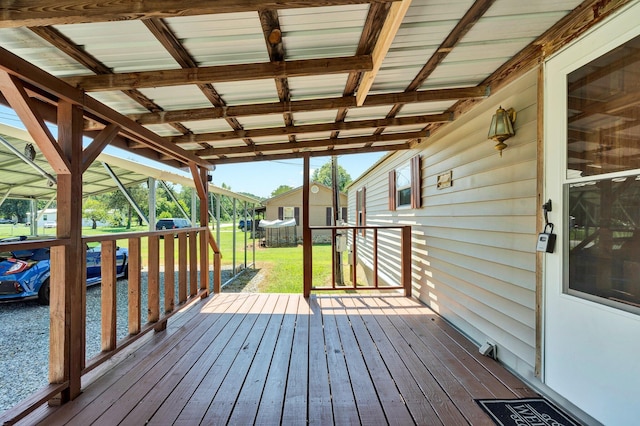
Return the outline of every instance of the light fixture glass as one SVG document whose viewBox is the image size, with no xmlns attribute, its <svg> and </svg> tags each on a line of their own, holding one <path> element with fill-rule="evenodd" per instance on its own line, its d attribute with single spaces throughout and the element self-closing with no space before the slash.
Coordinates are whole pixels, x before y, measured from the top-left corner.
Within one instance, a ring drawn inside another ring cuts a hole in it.
<svg viewBox="0 0 640 426">
<path fill-rule="evenodd" d="M 493 115 L 488 135 L 488 139 L 491 139 L 497 142 L 494 149 L 497 149 L 502 157 L 502 150 L 508 146 L 503 142 L 507 139 L 515 135 L 513 127 L 513 123 L 516 117 L 516 113 L 514 109 L 505 110 L 501 106 L 495 111 L 497 112 Z"/>
</svg>

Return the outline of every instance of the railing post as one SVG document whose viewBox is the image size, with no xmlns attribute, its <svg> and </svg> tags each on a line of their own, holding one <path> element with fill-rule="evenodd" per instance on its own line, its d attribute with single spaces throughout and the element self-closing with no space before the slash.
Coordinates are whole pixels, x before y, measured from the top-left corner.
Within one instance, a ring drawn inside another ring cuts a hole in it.
<svg viewBox="0 0 640 426">
<path fill-rule="evenodd" d="M 178 234 L 178 257 L 179 261 L 178 270 L 179 294 L 179 303 L 184 303 L 187 299 L 187 240 L 185 231 Z"/>
<path fill-rule="evenodd" d="M 378 233 L 378 229 L 374 227 L 373 232 L 373 243 L 372 247 L 373 265 L 374 287 L 378 289 Z"/>
<path fill-rule="evenodd" d="M 116 348 L 117 336 L 116 297 L 116 241 L 103 241 L 101 244 L 101 312 L 102 325 L 101 346 L 102 351 L 111 351 Z"/>
<path fill-rule="evenodd" d="M 412 287 L 411 268 L 412 252 L 411 248 L 412 244 L 411 237 L 411 226 L 404 226 L 402 229 L 401 245 L 402 249 L 401 256 L 402 256 L 401 263 L 401 279 L 404 290 L 404 294 L 407 298 L 412 296 Z"/>
<path fill-rule="evenodd" d="M 164 237 L 164 286 L 165 290 L 164 297 L 164 309 L 165 313 L 172 312 L 175 307 L 175 268 L 174 255 L 175 245 L 173 236 L 169 237 L 170 238 Z"/>
<path fill-rule="evenodd" d="M 218 251 L 214 255 L 214 281 L 213 292 L 217 294 L 221 293 L 221 280 L 222 282 L 221 273 L 221 255 Z"/>
<path fill-rule="evenodd" d="M 305 153 L 303 157 L 303 184 L 302 217 L 303 245 L 303 294 L 305 298 L 310 297 L 312 285 L 312 237 L 309 220 L 309 208 L 310 196 L 309 192 L 310 188 L 310 157 L 309 153 Z"/>
<path fill-rule="evenodd" d="M 189 270 L 190 292 L 190 296 L 194 296 L 198 291 L 198 286 L 197 282 L 198 276 L 197 245 L 197 232 L 189 232 Z"/>
<path fill-rule="evenodd" d="M 149 236 L 148 245 L 149 264 L 148 279 L 148 317 L 147 321 L 150 323 L 156 323 L 159 319 L 159 312 L 160 308 L 159 295 L 159 287 L 160 283 L 159 276 L 159 236 L 155 235 Z M 173 235 L 165 235 L 165 238 L 173 238 Z"/>
<path fill-rule="evenodd" d="M 128 265 L 128 330 L 130 335 L 135 335 L 141 332 L 141 249 L 141 242 L 140 238 L 130 238 L 128 241 L 128 250 L 129 254 Z"/>
<path fill-rule="evenodd" d="M 351 252 L 352 260 L 352 267 L 351 271 L 352 279 L 352 285 L 355 289 L 357 281 L 357 242 L 356 244 L 357 234 L 355 227 L 353 230 L 352 247 L 352 254 Z"/>
<path fill-rule="evenodd" d="M 209 262 L 208 239 L 209 235 L 208 230 L 199 232 L 200 250 L 200 290 L 204 290 L 208 293 L 204 296 L 208 295 L 209 287 Z"/>
</svg>

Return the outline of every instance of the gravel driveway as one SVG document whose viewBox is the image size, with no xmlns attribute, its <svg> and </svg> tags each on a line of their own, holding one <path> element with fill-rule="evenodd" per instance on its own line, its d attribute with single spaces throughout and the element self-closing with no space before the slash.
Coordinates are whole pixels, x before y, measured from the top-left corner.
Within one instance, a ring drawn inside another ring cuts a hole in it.
<svg viewBox="0 0 640 426">
<path fill-rule="evenodd" d="M 40 306 L 36 300 L 0 303 L 0 413 L 12 407 L 38 390 L 47 385 L 48 381 L 49 331 L 49 306 Z M 87 288 L 87 315 L 86 346 L 87 360 L 100 353 L 100 340 L 101 324 L 100 301 L 101 297 L 100 284 Z M 117 284 L 117 337 L 119 341 L 128 335 L 127 280 L 119 280 Z M 147 275 L 144 271 L 141 277 L 142 297 L 142 324 L 146 323 L 147 317 L 147 295 L 146 291 Z M 252 286 L 246 286 L 246 280 L 241 279 L 226 287 L 223 291 L 256 291 Z M 223 270 L 223 283 L 231 277 L 230 270 Z M 164 303 L 163 287 L 161 288 L 160 305 Z M 246 271 L 243 276 L 251 271 Z M 178 294 L 176 283 L 176 295 Z"/>
</svg>

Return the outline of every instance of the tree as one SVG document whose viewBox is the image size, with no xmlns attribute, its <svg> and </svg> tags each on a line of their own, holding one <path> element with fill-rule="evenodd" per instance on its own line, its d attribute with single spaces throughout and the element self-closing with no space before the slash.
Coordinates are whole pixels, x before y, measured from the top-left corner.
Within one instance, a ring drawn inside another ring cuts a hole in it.
<svg viewBox="0 0 640 426">
<path fill-rule="evenodd" d="M 329 161 L 321 167 L 313 172 L 311 180 L 329 187 L 333 186 L 332 185 L 332 171 L 331 162 Z M 340 191 L 343 193 L 348 184 L 352 182 L 352 178 L 349 174 L 342 166 L 338 165 L 338 186 Z"/>
<path fill-rule="evenodd" d="M 30 209 L 30 200 L 7 199 L 0 206 L 0 218 L 15 218 L 18 222 L 22 222 L 26 220 L 26 216 Z"/>
<path fill-rule="evenodd" d="M 271 197 L 274 197 L 278 195 L 289 191 L 293 189 L 291 186 L 287 185 L 280 185 L 280 186 L 273 191 L 272 190 Z"/>
<path fill-rule="evenodd" d="M 83 204 L 82 213 L 82 217 L 88 219 L 92 221 L 92 229 L 97 229 L 97 222 L 106 220 L 108 216 L 106 205 L 103 201 L 90 197 Z"/>
</svg>

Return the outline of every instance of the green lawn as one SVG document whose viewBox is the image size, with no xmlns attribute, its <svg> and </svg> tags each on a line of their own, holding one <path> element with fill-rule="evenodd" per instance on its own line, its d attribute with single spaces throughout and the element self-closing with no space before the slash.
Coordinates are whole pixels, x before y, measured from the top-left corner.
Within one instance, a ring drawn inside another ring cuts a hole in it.
<svg viewBox="0 0 640 426">
<path fill-rule="evenodd" d="M 260 283 L 260 291 L 272 293 L 301 293 L 303 289 L 303 271 L 302 247 L 261 248 L 256 240 L 256 267 L 264 278 Z M 325 285 L 329 283 L 331 278 L 331 247 L 327 245 L 313 246 L 313 281 L 315 285 Z M 222 226 L 218 244 L 222 253 L 222 262 L 223 268 L 233 266 L 233 228 L 229 226 Z M 102 227 L 95 230 L 85 226 L 82 231 L 84 236 L 141 231 L 146 231 L 147 227 L 133 227 L 129 230 L 115 227 Z M 22 225 L 9 225 L 1 224 L 0 229 L 0 238 L 23 235 L 28 233 L 29 228 Z M 236 266 L 244 263 L 245 249 L 245 243 L 244 232 L 236 230 Z M 142 259 L 143 267 L 147 267 L 148 247 L 148 238 L 143 238 L 141 242 Z M 253 260 L 253 240 L 247 237 L 247 263 L 251 264 Z M 39 229 L 40 235 L 50 237 L 55 236 L 55 229 Z M 118 246 L 127 247 L 127 239 L 118 240 Z M 161 248 L 160 262 L 163 263 L 163 243 Z"/>
</svg>

